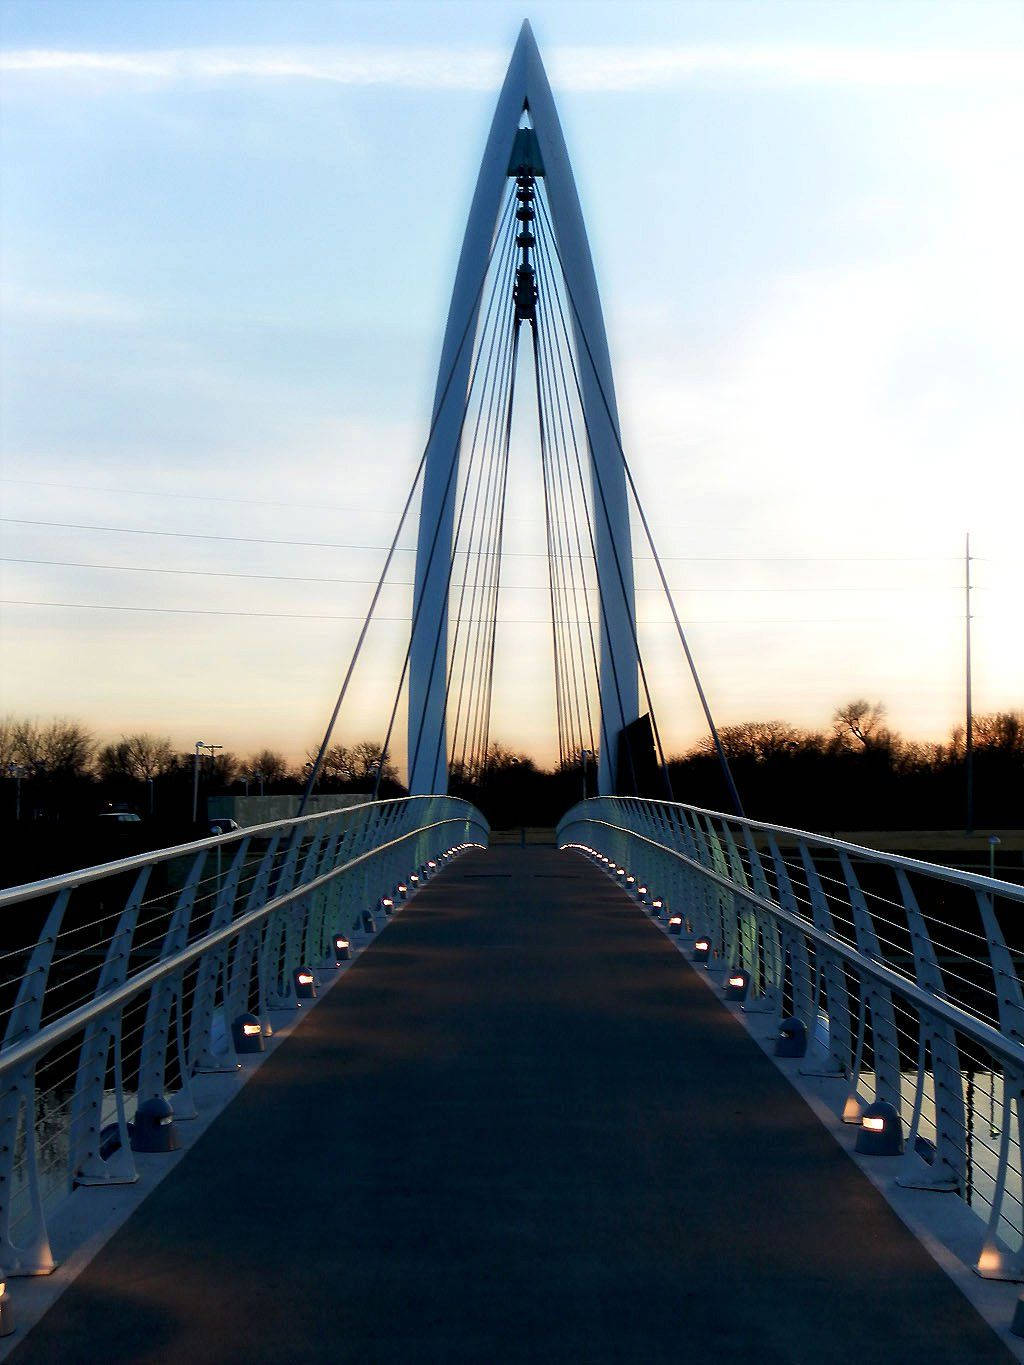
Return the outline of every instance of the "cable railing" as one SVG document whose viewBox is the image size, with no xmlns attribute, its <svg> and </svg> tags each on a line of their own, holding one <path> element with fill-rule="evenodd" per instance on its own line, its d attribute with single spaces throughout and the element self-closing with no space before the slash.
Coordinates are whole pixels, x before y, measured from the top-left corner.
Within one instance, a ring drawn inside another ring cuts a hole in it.
<svg viewBox="0 0 1024 1365">
<path fill-rule="evenodd" d="M 448 860 L 488 839 L 487 823 L 470 803 L 449 797 L 426 796 L 376 802 L 270 823 L 0 891 L 0 1268 L 8 1275 L 43 1275 L 56 1268 L 46 1224 L 75 1188 L 130 1183 L 137 1179 L 134 1152 L 171 1151 L 177 1144 L 175 1125 L 198 1116 L 196 1097 L 206 1074 L 236 1071 L 239 1055 L 263 1051 L 279 1011 L 296 1010 L 350 957 L 353 938 L 370 934 Z"/>
<path fill-rule="evenodd" d="M 590 856 L 688 948 L 694 960 L 722 978 L 725 993 L 748 1011 L 775 1019 L 781 1055 L 800 1056 L 800 1072 L 844 1082 L 843 1122 L 879 1126 L 879 1115 L 892 1114 L 901 1186 L 959 1194 L 983 1220 L 976 1270 L 987 1279 L 1024 1280 L 1024 1192 L 1021 1173 L 1024 1130 L 1024 1007 L 1020 970 L 1024 957 L 1024 887 L 998 879 L 862 847 L 837 839 L 675 803 L 611 796 L 583 801 L 567 813 L 557 829 L 557 843 Z"/>
</svg>

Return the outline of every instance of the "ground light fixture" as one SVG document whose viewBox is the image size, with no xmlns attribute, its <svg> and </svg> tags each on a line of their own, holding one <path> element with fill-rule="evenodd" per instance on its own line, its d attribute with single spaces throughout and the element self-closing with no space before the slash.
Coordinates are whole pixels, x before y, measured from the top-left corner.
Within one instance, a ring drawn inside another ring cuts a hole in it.
<svg viewBox="0 0 1024 1365">
<path fill-rule="evenodd" d="M 743 969 L 731 970 L 727 978 L 725 996 L 727 1000 L 743 1002 L 747 997 L 750 983 L 750 973 Z"/>
<path fill-rule="evenodd" d="M 626 878 L 626 885 L 635 885 L 636 879 L 633 875 L 628 875 Z"/>
<path fill-rule="evenodd" d="M 620 877 L 625 877 L 625 869 L 622 867 L 616 867 L 616 876 L 622 878 Z"/>
<path fill-rule="evenodd" d="M 427 864 L 427 868 L 432 872 L 436 870 L 437 866 L 437 862 L 434 860 L 429 860 Z"/>
<path fill-rule="evenodd" d="M 381 898 L 380 903 L 380 908 L 385 915 L 391 915 L 394 909 L 394 902 L 392 898 L 386 896 Z"/>
<path fill-rule="evenodd" d="M 681 934 L 682 926 L 682 917 L 679 915 L 673 915 L 669 918 L 668 925 L 668 932 L 673 935 L 677 936 Z"/>
<path fill-rule="evenodd" d="M 335 965 L 339 965 L 344 961 L 351 959 L 351 944 L 349 939 L 343 935 L 335 935 L 333 942 Z"/>
<path fill-rule="evenodd" d="M 646 897 L 648 893 L 648 889 L 646 885 L 641 885 L 637 887 L 637 895 L 640 897 Z"/>
<path fill-rule="evenodd" d="M 311 968 L 307 966 L 301 966 L 294 972 L 294 980 L 296 996 L 300 1000 L 316 998 L 317 990 L 315 976 Z"/>
<path fill-rule="evenodd" d="M 780 1025 L 774 1048 L 774 1056 L 782 1058 L 801 1058 L 806 1055 L 807 1043 L 807 1030 L 803 1021 L 796 1017 L 791 1017 L 783 1021 Z"/>
<path fill-rule="evenodd" d="M 659 897 L 654 897 L 651 902 L 650 909 L 652 915 L 658 915 L 664 909 L 664 903 L 663 899 Z"/>
<path fill-rule="evenodd" d="M 414 873 L 410 877 L 409 881 L 411 886 L 415 888 L 419 883 L 420 879 L 419 875 Z"/>
<path fill-rule="evenodd" d="M 397 888 L 397 894 L 404 899 L 408 894 L 408 885 L 405 883 L 400 883 Z"/>
<path fill-rule="evenodd" d="M 132 1151 L 139 1153 L 167 1153 L 178 1149 L 179 1142 L 173 1117 L 173 1109 L 167 1100 L 161 1096 L 154 1096 L 144 1101 L 137 1109 L 134 1121 L 128 1125 Z"/>
<path fill-rule="evenodd" d="M 262 1053 L 265 1049 L 262 1027 L 258 1018 L 250 1013 L 244 1013 L 234 1020 L 232 1026 L 232 1036 L 235 1054 L 247 1054 Z"/>
<path fill-rule="evenodd" d="M 15 1327 L 10 1297 L 7 1292 L 4 1272 L 0 1269 L 0 1338 L 13 1334 Z"/>
<path fill-rule="evenodd" d="M 709 960 L 711 947 L 710 940 L 705 936 L 701 936 L 694 942 L 693 957 L 694 961 L 706 964 Z"/>
<path fill-rule="evenodd" d="M 884 1101 L 876 1101 L 867 1107 L 863 1113 L 855 1145 L 856 1152 L 863 1155 L 882 1156 L 900 1156 L 905 1150 L 901 1119 L 894 1106 Z"/>
</svg>

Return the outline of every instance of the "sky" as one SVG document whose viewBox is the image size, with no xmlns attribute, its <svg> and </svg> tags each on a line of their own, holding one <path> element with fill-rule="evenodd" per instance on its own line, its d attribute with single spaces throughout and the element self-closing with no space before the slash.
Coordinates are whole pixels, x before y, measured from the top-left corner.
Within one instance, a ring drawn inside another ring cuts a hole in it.
<svg viewBox="0 0 1024 1365">
<path fill-rule="evenodd" d="M 319 741 L 426 437 L 443 326 L 468 205 L 501 78 L 523 17 L 530 17 L 554 89 L 591 239 L 608 329 L 624 440 L 717 722 L 776 718 L 819 729 L 852 696 L 885 703 L 891 725 L 913 739 L 941 739 L 963 718 L 965 533 L 972 534 L 975 710 L 1024 707 L 1024 632 L 1021 628 L 1024 393 L 1024 190 L 1018 159 L 1024 116 L 1024 8 L 1014 3 L 837 3 L 380 3 L 4 0 L 0 5 L 0 290 L 3 713 L 81 718 L 103 741 L 142 729 L 249 752 L 267 745 L 297 758 Z M 515 439 L 492 735 L 548 763 L 556 749 L 538 459 L 525 431 Z M 649 561 L 636 540 L 639 632 L 666 748 L 677 752 L 703 736 L 703 719 Z M 341 740 L 382 735 L 407 638 L 413 556 L 402 551 L 338 729 Z"/>
</svg>

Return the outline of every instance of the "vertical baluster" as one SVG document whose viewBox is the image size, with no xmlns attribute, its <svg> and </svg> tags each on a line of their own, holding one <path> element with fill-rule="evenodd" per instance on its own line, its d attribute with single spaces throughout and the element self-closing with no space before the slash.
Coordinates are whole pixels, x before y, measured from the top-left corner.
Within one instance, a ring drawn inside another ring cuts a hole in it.
<svg viewBox="0 0 1024 1365">
<path fill-rule="evenodd" d="M 1018 1153 L 1024 1153 L 1024 1068 L 1012 1068 L 1004 1062 L 1002 1082 L 1002 1120 L 995 1188 L 982 1247 L 976 1266 L 978 1273 L 986 1278 L 1016 1281 L 1024 1279 L 1024 1251 L 1012 1252 L 998 1234 L 1006 1193 L 1007 1178 L 1010 1166 L 1011 1136 L 1016 1136 Z M 996 917 L 992 894 L 978 889 L 975 894 L 989 955 L 1001 1032 L 1017 1042 L 1024 1041 L 1024 997 L 1019 976 Z M 995 1077 L 994 1062 L 991 1083 L 994 1103 Z"/>
<path fill-rule="evenodd" d="M 204 955 L 199 964 L 192 1006 L 189 1034 L 189 1073 L 233 1071 L 237 1066 L 231 1031 L 232 1019 L 225 1014 L 224 1003 L 228 996 L 228 968 L 229 946 L 227 941 Z M 218 894 L 209 929 L 215 931 L 225 927 L 232 922 L 238 888 L 251 840 L 249 836 L 244 836 L 237 845 L 230 867 Z M 222 1001 L 221 1012 L 214 1012 L 219 987 Z"/>
<path fill-rule="evenodd" d="M 963 1191 L 965 1182 L 966 1166 L 966 1122 L 960 1059 L 953 1028 L 923 1006 L 919 1008 L 919 1041 L 918 1068 L 909 1137 L 898 1183 L 907 1187 L 941 1191 Z M 922 989 L 940 997 L 945 997 L 944 985 L 932 942 L 914 892 L 904 869 L 898 867 L 896 875 L 908 923 L 917 983 Z M 935 1094 L 936 1151 L 932 1163 L 928 1165 L 917 1150 L 923 1107 L 927 1062 L 930 1055 Z"/>
<path fill-rule="evenodd" d="M 800 1068 L 803 1075 L 850 1076 L 853 1049 L 850 1002 L 845 970 L 842 960 L 818 941 L 815 948 L 816 1007 L 821 1010 L 821 983 L 825 986 L 829 1034 L 828 1049 L 808 1049 L 808 1061 Z M 816 865 L 805 841 L 800 839 L 798 846 L 800 857 L 805 871 L 814 925 L 820 931 L 835 936 L 835 928 L 832 915 Z"/>
<path fill-rule="evenodd" d="M 762 945 L 764 962 L 764 973 L 759 983 L 761 992 L 745 1006 L 747 1012 L 782 1015 L 783 965 L 779 927 L 776 917 L 758 905 L 754 906 L 755 921 Z M 748 856 L 752 889 L 762 901 L 772 901 L 770 890 L 752 832 L 747 825 L 742 825 L 742 835 Z"/>
<path fill-rule="evenodd" d="M 740 855 L 730 824 L 723 820 L 722 831 L 730 879 L 736 887 L 744 889 L 732 893 L 732 919 L 736 926 L 736 953 L 738 960 L 730 961 L 729 968 L 741 967 L 749 973 L 751 991 L 756 995 L 760 993 L 760 973 L 757 949 L 757 923 L 751 901 L 742 892 L 751 888 L 747 869 Z"/>
<path fill-rule="evenodd" d="M 893 1105 L 898 1111 L 901 1103 L 900 1082 L 899 1044 L 891 989 L 865 973 L 859 980 L 858 1027 L 850 1091 L 845 1102 L 842 1118 L 845 1123 L 859 1123 L 865 1106 L 859 1090 L 867 1016 L 871 1019 L 875 1075 L 875 1099 Z M 844 850 L 839 850 L 839 859 L 848 891 L 858 951 L 867 958 L 881 962 L 885 960 L 863 892 L 849 856 Z"/>
<path fill-rule="evenodd" d="M 265 1035 L 272 1036 L 268 1002 L 264 986 L 261 946 L 267 926 L 257 924 L 242 931 L 235 943 L 231 956 L 229 975 L 229 998 L 225 1004 L 225 1014 L 229 1027 L 242 1013 L 248 1013 L 254 958 L 256 962 L 258 990 L 257 1012 Z M 271 877 L 277 856 L 281 836 L 278 830 L 272 835 L 262 856 L 242 913 L 248 914 L 269 900 Z"/>
<path fill-rule="evenodd" d="M 152 1098 L 165 1099 L 167 1049 L 169 1045 L 172 1011 L 175 1018 L 175 1042 L 181 1085 L 173 1100 L 175 1119 L 186 1120 L 198 1116 L 189 1084 L 188 1065 L 184 1043 L 183 1000 L 184 970 L 179 970 L 160 980 L 152 987 L 146 1013 L 140 1057 L 137 1100 L 139 1106 Z M 185 948 L 193 909 L 208 850 L 204 849 L 196 854 L 174 910 L 160 950 L 160 961 Z"/>
<path fill-rule="evenodd" d="M 131 1151 L 127 1124 L 122 1065 L 122 1008 L 115 1008 L 86 1025 L 77 1072 L 71 1112 L 69 1155 L 70 1185 L 125 1184 L 135 1182 L 138 1177 Z M 147 865 L 138 873 L 109 944 L 94 996 L 97 1000 L 124 983 L 127 975 L 133 938 L 140 909 L 152 869 Z M 114 1052 L 114 1082 L 118 1143 L 108 1156 L 103 1157 L 102 1110 L 110 1048 Z"/>
<path fill-rule="evenodd" d="M 0 1098 L 0 1265 L 12 1276 L 49 1274 L 56 1268 L 49 1242 L 39 1178 L 38 1136 L 36 1126 L 36 1061 L 32 1061 L 4 1079 Z M 55 946 L 70 897 L 70 889 L 59 892 L 48 914 L 41 935 L 29 959 L 5 1033 L 4 1048 L 38 1032 Z M 18 1131 L 23 1123 L 25 1136 L 24 1153 L 29 1199 L 29 1226 L 27 1239 L 16 1244 L 13 1238 L 13 1206 Z"/>
<path fill-rule="evenodd" d="M 815 1037 L 817 1020 L 811 976 L 810 962 L 805 935 L 789 920 L 783 920 L 780 925 L 782 941 L 783 967 L 787 956 L 789 960 L 793 999 L 793 1013 L 805 1026 L 809 1040 Z M 770 833 L 769 846 L 774 870 L 779 906 L 797 920 L 805 918 L 797 901 L 783 856 L 775 835 Z"/>
</svg>

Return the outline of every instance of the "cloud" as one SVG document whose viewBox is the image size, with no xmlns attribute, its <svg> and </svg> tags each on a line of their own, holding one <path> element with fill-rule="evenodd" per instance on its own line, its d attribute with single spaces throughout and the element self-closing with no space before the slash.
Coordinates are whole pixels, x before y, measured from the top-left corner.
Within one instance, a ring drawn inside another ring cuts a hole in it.
<svg viewBox="0 0 1024 1365">
<path fill-rule="evenodd" d="M 1024 77 L 1024 51 L 985 49 L 893 49 L 791 45 L 736 46 L 678 45 L 653 47 L 571 47 L 551 49 L 549 62 L 556 85 L 565 92 L 612 92 L 666 89 L 697 83 L 736 83 L 748 85 L 929 88 L 1019 83 Z M 307 81 L 358 87 L 383 86 L 425 89 L 492 90 L 500 80 L 508 54 L 490 49 L 349 47 L 301 48 L 204 48 L 133 51 L 10 50 L 0 53 L 0 71 L 27 76 L 57 76 L 98 87 L 135 82 L 143 85 L 222 84 L 240 81 Z"/>
</svg>

